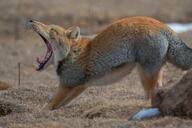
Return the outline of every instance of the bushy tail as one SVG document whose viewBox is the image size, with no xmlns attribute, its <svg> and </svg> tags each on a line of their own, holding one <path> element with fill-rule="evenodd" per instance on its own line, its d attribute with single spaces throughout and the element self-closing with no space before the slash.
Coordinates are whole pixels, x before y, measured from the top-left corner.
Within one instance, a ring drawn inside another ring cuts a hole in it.
<svg viewBox="0 0 192 128">
<path fill-rule="evenodd" d="M 182 68 L 183 69 L 188 69 L 192 67 L 192 49 L 190 48 L 183 42 L 177 37 L 172 35 L 170 39 L 169 37 L 169 42 L 168 55 L 167 53 L 168 58 L 171 62 L 177 66 Z"/>
</svg>

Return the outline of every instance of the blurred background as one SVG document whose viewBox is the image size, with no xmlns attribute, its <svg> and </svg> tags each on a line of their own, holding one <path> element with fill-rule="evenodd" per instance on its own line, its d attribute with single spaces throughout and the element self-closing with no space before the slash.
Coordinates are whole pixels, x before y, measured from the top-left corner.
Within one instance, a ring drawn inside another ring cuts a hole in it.
<svg viewBox="0 0 192 128">
<path fill-rule="evenodd" d="M 48 24 L 55 24 L 60 25 L 66 28 L 70 26 L 75 25 L 80 26 L 82 34 L 93 34 L 97 33 L 107 25 L 114 21 L 125 17 L 138 16 L 147 16 L 152 17 L 166 23 L 173 22 L 187 23 L 192 21 L 192 10 L 191 6 L 192 4 L 192 0 L 0 0 L 0 37 L 8 37 L 18 39 L 25 38 L 28 33 L 26 29 L 26 23 L 28 19 L 34 19 L 42 22 Z"/>
</svg>

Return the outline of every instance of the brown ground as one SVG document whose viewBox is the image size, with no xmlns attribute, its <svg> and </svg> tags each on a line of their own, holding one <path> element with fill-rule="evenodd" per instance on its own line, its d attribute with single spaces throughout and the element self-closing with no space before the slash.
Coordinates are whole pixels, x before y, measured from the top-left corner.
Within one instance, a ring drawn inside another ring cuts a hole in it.
<svg viewBox="0 0 192 128">
<path fill-rule="evenodd" d="M 151 103 L 152 105 L 152 107 L 159 108 L 163 115 L 170 115 L 175 116 L 192 118 L 192 96 L 192 70 L 189 70 L 180 80 L 179 82 L 173 85 L 168 84 L 162 88 L 156 89 L 152 97 Z"/>
<path fill-rule="evenodd" d="M 132 127 L 188 127 L 192 126 L 192 121 L 188 119 L 167 116 L 163 117 L 157 117 L 136 121 L 131 120 L 130 117 L 142 108 L 150 107 L 150 103 L 144 100 L 144 93 L 139 80 L 136 69 L 128 76 L 118 83 L 105 87 L 92 87 L 88 89 L 79 97 L 70 104 L 55 111 L 41 111 L 42 106 L 46 103 L 52 95 L 58 83 L 54 69 L 52 65 L 44 71 L 40 72 L 36 72 L 33 66 L 33 62 L 37 56 L 44 56 L 46 48 L 39 37 L 29 31 L 26 31 L 25 24 L 27 18 L 30 17 L 37 19 L 46 23 L 52 23 L 67 26 L 74 24 L 79 25 L 82 29 L 82 33 L 87 34 L 97 33 L 99 31 L 105 26 L 111 22 L 122 17 L 138 15 L 142 15 L 151 16 L 165 22 L 174 21 L 189 22 L 192 18 L 191 0 L 185 0 L 181 1 L 177 0 L 163 0 L 155 2 L 151 2 L 154 0 L 138 0 L 132 1 L 122 0 L 119 2 L 116 0 L 110 0 L 94 2 L 97 0 L 79 0 L 78 3 L 74 0 L 61 0 L 53 1 L 43 0 L 40 2 L 36 0 L 30 0 L 26 1 L 18 0 L 2 0 L 0 3 L 0 60 L 0 80 L 12 85 L 14 87 L 9 90 L 0 92 L 0 126 L 5 127 L 51 127 L 49 128 L 58 127 L 72 127 L 76 128 L 87 127 L 97 128 L 104 127 L 117 127 L 121 128 Z M 170 64 L 165 64 L 164 85 L 169 84 L 174 84 L 183 76 L 184 72 Z M 188 45 L 192 47 L 192 31 L 180 35 L 181 37 Z M 21 85 L 18 85 L 18 63 L 21 62 Z M 13 36 L 19 36 L 20 39 L 15 41 Z M 14 32 L 15 27 L 18 31 Z"/>
</svg>

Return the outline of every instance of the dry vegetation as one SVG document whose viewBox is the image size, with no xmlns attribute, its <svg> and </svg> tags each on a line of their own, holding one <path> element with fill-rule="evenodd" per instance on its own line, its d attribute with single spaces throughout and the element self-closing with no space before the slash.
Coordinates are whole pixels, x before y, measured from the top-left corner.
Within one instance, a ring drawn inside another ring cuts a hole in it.
<svg viewBox="0 0 192 128">
<path fill-rule="evenodd" d="M 135 127 L 169 127 L 173 128 L 180 127 L 188 127 L 192 126 L 192 120 L 176 117 L 163 116 L 150 118 L 139 121 L 134 121 L 129 118 L 142 108 L 150 107 L 150 102 L 144 100 L 144 94 L 137 73 L 136 69 L 128 76 L 118 83 L 105 87 L 92 87 L 88 89 L 79 97 L 70 104 L 54 111 L 42 111 L 41 108 L 49 99 L 53 93 L 57 84 L 57 79 L 52 65 L 46 70 L 42 72 L 35 72 L 33 65 L 34 59 L 38 56 L 44 56 L 46 49 L 40 38 L 26 29 L 25 24 L 27 19 L 32 18 L 37 19 L 43 22 L 57 24 L 67 27 L 73 25 L 79 25 L 83 34 L 91 34 L 99 32 L 105 26 L 113 21 L 123 17 L 139 15 L 151 16 L 165 22 L 179 21 L 182 22 L 189 22 L 192 18 L 191 0 L 173 0 L 169 1 L 165 0 L 158 1 L 150 0 L 137 0 L 133 1 L 129 0 L 78 0 L 78 4 L 76 0 L 57 0 L 53 1 L 45 0 L 40 1 L 34 0 L 1 0 L 0 3 L 0 72 L 0 80 L 12 85 L 12 89 L 0 92 L 0 127 L 46 127 L 50 128 L 57 127 L 72 127 L 76 128 L 89 127 L 95 128 L 106 127 L 116 127 L 120 128 Z M 182 77 L 185 72 L 180 70 L 169 64 L 165 64 L 164 85 L 176 83 Z M 192 47 L 192 32 L 188 32 L 180 35 L 182 39 Z M 21 62 L 21 85 L 18 85 L 18 62 Z"/>
</svg>

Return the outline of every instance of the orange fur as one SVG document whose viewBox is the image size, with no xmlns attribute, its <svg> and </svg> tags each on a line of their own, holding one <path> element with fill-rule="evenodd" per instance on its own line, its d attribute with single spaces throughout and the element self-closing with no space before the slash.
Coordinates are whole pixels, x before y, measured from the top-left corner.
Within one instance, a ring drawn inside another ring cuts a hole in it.
<svg viewBox="0 0 192 128">
<path fill-rule="evenodd" d="M 107 27 L 101 32 L 92 40 L 91 39 L 90 44 L 94 49 L 101 50 L 102 48 L 106 48 L 111 49 L 111 48 L 116 46 L 118 42 L 118 40 L 122 38 L 122 34 L 125 33 L 127 33 L 128 37 L 125 37 L 129 39 L 139 38 L 140 36 L 144 36 L 148 34 L 151 35 L 158 34 L 156 33 L 160 32 L 160 28 L 164 28 L 175 34 L 176 34 L 173 30 L 164 24 L 154 19 L 146 17 L 134 17 L 132 18 L 126 18 L 113 23 Z M 115 33 L 116 31 L 117 33 L 117 34 Z M 106 43 L 103 43 L 104 42 Z"/>
<path fill-rule="evenodd" d="M 153 92 L 156 87 L 160 87 L 162 86 L 163 74 L 163 68 L 162 68 L 157 72 L 153 75 L 151 76 L 146 75 L 140 65 L 138 67 L 139 75 L 140 73 L 141 82 L 145 91 L 146 95 L 147 100 L 148 99 L 151 98 Z"/>
<path fill-rule="evenodd" d="M 47 109 L 52 110 L 57 108 L 68 103 L 74 99 L 76 97 L 82 93 L 86 88 L 81 86 L 76 87 L 72 88 L 64 88 L 60 86 L 57 90 L 53 98 L 50 103 L 46 106 Z"/>
<path fill-rule="evenodd" d="M 166 25 L 154 19 L 147 17 L 134 17 L 130 18 L 126 18 L 115 22 L 111 24 L 107 27 L 101 32 L 93 39 L 85 40 L 79 40 L 78 44 L 83 48 L 85 52 L 82 54 L 80 55 L 83 57 L 80 57 L 79 61 L 85 61 L 89 59 L 94 57 L 98 51 L 102 52 L 103 51 L 107 51 L 116 47 L 119 45 L 119 40 L 123 38 L 123 33 L 127 33 L 128 36 L 125 38 L 132 40 L 133 40 L 136 38 L 140 38 L 140 36 L 150 35 L 154 35 L 161 31 L 159 30 L 162 28 L 163 28 L 167 29 L 175 35 L 177 34 L 170 28 Z M 117 33 L 117 34 L 115 33 L 116 31 Z"/>
</svg>

